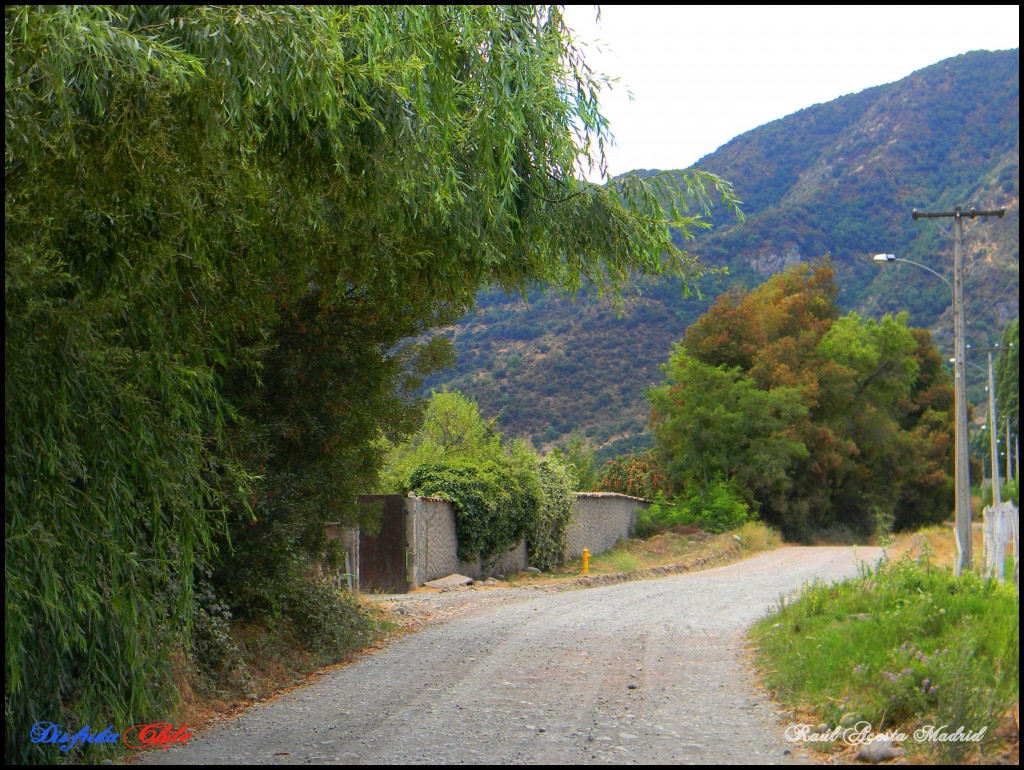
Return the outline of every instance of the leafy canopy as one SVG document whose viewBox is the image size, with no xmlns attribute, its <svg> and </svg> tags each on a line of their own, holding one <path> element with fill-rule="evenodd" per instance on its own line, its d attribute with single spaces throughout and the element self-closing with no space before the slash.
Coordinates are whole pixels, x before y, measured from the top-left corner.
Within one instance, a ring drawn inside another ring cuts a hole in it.
<svg viewBox="0 0 1024 770">
<path fill-rule="evenodd" d="M 206 564 L 236 612 L 274 612 L 286 587 L 322 543 L 324 520 L 354 518 L 351 496 L 374 483 L 382 458 L 374 439 L 411 433 L 417 417 L 406 398 L 416 380 L 444 360 L 443 350 L 411 341 L 464 313 L 484 285 L 522 292 L 537 284 L 620 293 L 641 273 L 696 274 L 697 261 L 674 243 L 702 226 L 712 196 L 735 202 L 729 186 L 712 175 L 689 170 L 679 180 L 626 178 L 598 186 L 578 179 L 579 164 L 601 163 L 610 132 L 597 103 L 603 81 L 590 70 L 556 6 L 6 6 L 5 11 L 5 554 L 7 733 L 24 736 L 41 713 L 56 722 L 131 724 L 167 708 L 167 652 L 191 617 L 193 572 Z M 27 743 L 11 743 L 6 759 L 24 762 Z"/>
<path fill-rule="evenodd" d="M 496 460 L 504 454 L 500 435 L 495 426 L 495 421 L 483 418 L 475 401 L 457 392 L 433 392 L 427 403 L 420 429 L 404 442 L 394 444 L 382 437 L 381 444 L 385 453 L 379 488 L 384 493 L 405 493 L 410 487 L 410 477 L 419 466 L 444 462 L 464 462 Z"/>
<path fill-rule="evenodd" d="M 825 263 L 779 273 L 753 292 L 725 294 L 689 332 L 666 365 L 666 384 L 649 392 L 658 453 L 673 491 L 707 488 L 718 479 L 735 483 L 761 516 L 789 536 L 806 538 L 825 529 L 856 536 L 939 521 L 949 513 L 951 486 L 952 390 L 928 332 L 907 328 L 907 315 L 871 320 L 851 314 L 838 319 L 831 268 Z"/>
<path fill-rule="evenodd" d="M 467 562 L 480 557 L 488 560 L 526 538 L 529 564 L 547 570 L 563 562 L 566 545 L 565 531 L 572 514 L 577 469 L 555 452 L 542 460 L 521 439 L 504 443 L 493 421 L 484 419 L 474 401 L 457 392 L 433 392 L 426 408 L 422 427 L 404 443 L 394 445 L 382 439 L 386 452 L 380 487 L 385 493 L 414 493 L 442 497 L 454 503 L 460 558 Z"/>
</svg>

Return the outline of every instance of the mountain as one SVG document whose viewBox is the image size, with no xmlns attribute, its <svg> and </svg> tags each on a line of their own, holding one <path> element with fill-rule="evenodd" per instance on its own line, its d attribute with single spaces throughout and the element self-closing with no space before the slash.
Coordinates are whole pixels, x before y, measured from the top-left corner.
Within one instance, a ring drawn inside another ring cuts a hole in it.
<svg viewBox="0 0 1024 770">
<path fill-rule="evenodd" d="M 964 229 L 965 291 L 968 342 L 979 348 L 999 340 L 1006 325 L 1019 315 L 1019 51 L 977 51 L 948 59 L 895 82 L 810 107 L 739 136 L 696 164 L 732 182 L 747 218 L 741 223 L 724 210 L 713 212 L 713 228 L 686 245 L 710 268 L 727 268 L 728 274 L 707 276 L 699 286 L 702 298 L 685 298 L 677 280 L 644 280 L 619 316 L 606 301 L 538 293 L 525 299 L 482 294 L 477 311 L 443 332 L 453 339 L 459 359 L 455 367 L 429 380 L 427 387 L 457 389 L 476 399 L 485 415 L 498 415 L 505 435 L 528 437 L 539 447 L 563 442 L 577 428 L 607 456 L 648 444 L 646 388 L 658 382 L 671 348 L 723 290 L 754 287 L 777 271 L 829 255 L 835 268 L 841 308 L 872 316 L 908 310 L 914 325 L 931 328 L 943 353 L 952 350 L 951 293 L 945 282 L 919 268 L 900 263 L 876 264 L 870 256 L 884 251 L 924 265 L 952 280 L 953 242 L 951 219 L 912 220 L 911 210 L 948 211 L 956 207 L 1007 208 L 1006 217 L 966 220 Z"/>
</svg>

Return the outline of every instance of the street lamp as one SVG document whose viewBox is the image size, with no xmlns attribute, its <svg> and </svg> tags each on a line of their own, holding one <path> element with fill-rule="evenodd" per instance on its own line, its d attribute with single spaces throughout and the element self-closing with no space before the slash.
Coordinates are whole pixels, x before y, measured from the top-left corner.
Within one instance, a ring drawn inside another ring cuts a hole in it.
<svg viewBox="0 0 1024 770">
<path fill-rule="evenodd" d="M 963 570 L 971 570 L 971 547 L 972 541 L 969 466 L 969 444 L 966 387 L 964 328 L 962 288 L 962 263 L 959 258 L 960 248 L 957 240 L 954 283 L 933 269 L 925 265 L 898 257 L 893 254 L 875 254 L 872 260 L 879 263 L 895 261 L 906 262 L 929 272 L 943 280 L 951 290 L 953 303 L 954 325 L 954 357 L 950 360 L 954 364 L 955 390 L 955 460 L 954 464 L 955 486 L 955 529 L 958 557 L 954 567 L 955 574 L 959 576 Z"/>
<path fill-rule="evenodd" d="M 953 291 L 953 286 L 947 278 L 940 273 L 929 267 L 923 264 L 902 258 L 900 258 L 893 254 L 877 254 L 873 256 L 873 261 L 881 263 L 895 261 L 903 262 L 914 265 L 931 273 L 939 278 Z"/>
<path fill-rule="evenodd" d="M 956 576 L 971 569 L 971 553 L 972 535 L 968 456 L 967 407 L 965 376 L 965 350 L 963 286 L 964 278 L 962 247 L 963 218 L 993 217 L 1005 217 L 1005 207 L 995 210 L 979 210 L 972 206 L 965 211 L 958 205 L 953 211 L 924 212 L 912 209 L 912 219 L 950 218 L 954 219 L 954 261 L 952 290 L 953 298 L 955 374 L 955 408 L 956 422 L 955 459 L 956 537 L 958 554 L 954 569 Z M 893 255 L 880 254 L 873 257 L 877 262 L 903 261 Z M 948 284 L 944 277 L 923 265 L 917 265 L 942 278 Z"/>
</svg>

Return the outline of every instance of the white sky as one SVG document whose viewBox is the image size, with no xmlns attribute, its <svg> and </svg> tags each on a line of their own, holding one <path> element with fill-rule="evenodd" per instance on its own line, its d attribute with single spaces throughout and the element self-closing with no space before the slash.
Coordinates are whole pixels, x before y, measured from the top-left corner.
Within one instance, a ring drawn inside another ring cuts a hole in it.
<svg viewBox="0 0 1024 770">
<path fill-rule="evenodd" d="M 611 175 L 639 168 L 675 169 L 688 167 L 740 134 L 804 108 L 902 78 L 922 68 L 970 50 L 1004 50 L 1019 47 L 1019 6 L 964 6 L 601 6 L 601 21 L 595 24 L 595 6 L 567 6 L 566 19 L 581 41 L 590 42 L 586 56 L 593 69 L 621 79 L 613 91 L 605 91 L 601 104 L 618 144 L 607 152 Z"/>
</svg>

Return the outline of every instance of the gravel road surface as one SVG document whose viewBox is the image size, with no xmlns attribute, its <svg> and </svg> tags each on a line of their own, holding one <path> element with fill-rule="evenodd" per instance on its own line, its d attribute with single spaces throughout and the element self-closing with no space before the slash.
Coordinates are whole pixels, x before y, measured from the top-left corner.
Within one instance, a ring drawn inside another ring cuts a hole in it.
<svg viewBox="0 0 1024 770">
<path fill-rule="evenodd" d="M 521 589 L 467 590 L 392 598 L 406 613 L 429 613 L 434 622 L 347 667 L 330 672 L 314 684 L 248 710 L 240 717 L 167 750 L 144 753 L 135 762 L 146 764 L 582 764 L 586 763 L 779 764 L 800 761 L 783 737 L 784 719 L 754 686 L 743 633 L 784 595 L 817 578 L 832 580 L 856 573 L 856 560 L 877 561 L 881 549 L 786 547 L 708 571 L 582 590 Z"/>
</svg>

